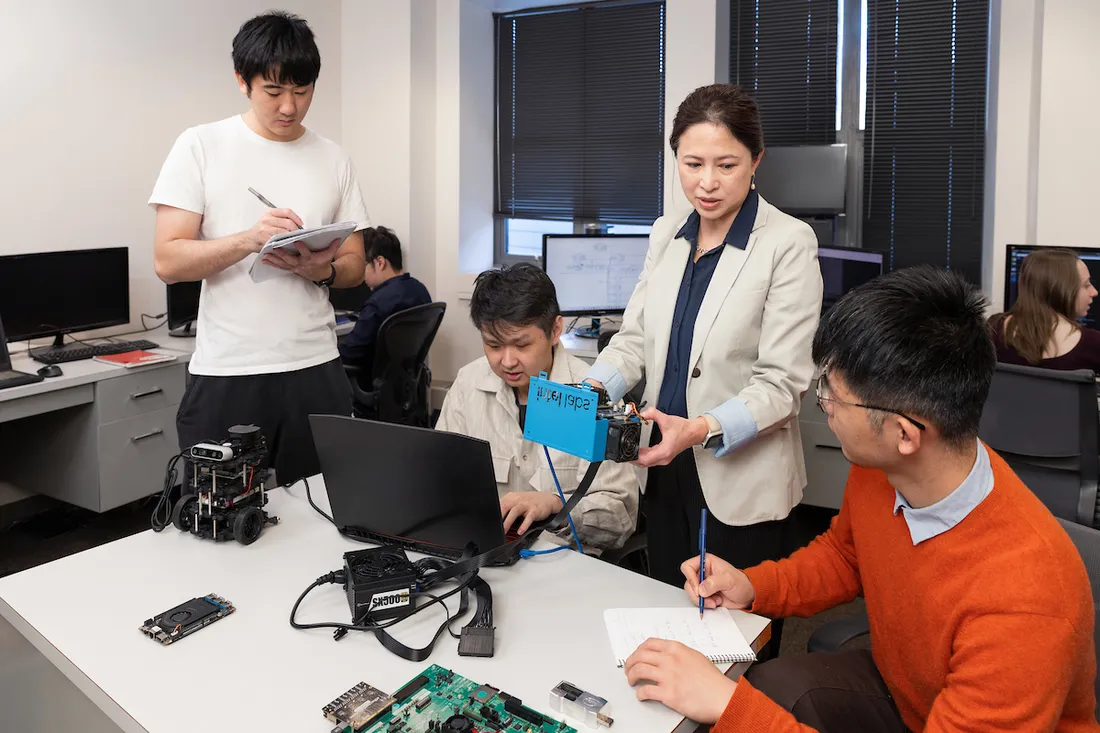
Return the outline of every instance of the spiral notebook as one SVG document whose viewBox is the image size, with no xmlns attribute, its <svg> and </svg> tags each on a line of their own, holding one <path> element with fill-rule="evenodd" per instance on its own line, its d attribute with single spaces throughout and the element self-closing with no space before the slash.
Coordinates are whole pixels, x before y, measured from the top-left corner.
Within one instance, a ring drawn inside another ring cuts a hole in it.
<svg viewBox="0 0 1100 733">
<path fill-rule="evenodd" d="M 619 667 L 624 666 L 626 660 L 646 639 L 655 638 L 678 641 L 699 652 L 710 661 L 717 664 L 730 664 L 756 661 L 756 656 L 727 609 L 707 610 L 701 620 L 697 607 L 665 608 L 609 609 L 603 613 L 614 657 Z"/>
</svg>

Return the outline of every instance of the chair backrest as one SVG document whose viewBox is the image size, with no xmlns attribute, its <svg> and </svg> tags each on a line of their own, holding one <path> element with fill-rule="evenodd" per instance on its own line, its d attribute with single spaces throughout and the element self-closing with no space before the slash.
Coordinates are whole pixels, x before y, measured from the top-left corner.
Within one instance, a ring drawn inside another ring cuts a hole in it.
<svg viewBox="0 0 1100 733">
<path fill-rule="evenodd" d="M 979 429 L 979 437 L 1002 456 L 1025 483 L 1057 517 L 1094 527 L 1097 515 L 1097 484 L 1100 472 L 1097 391 L 1095 376 L 1090 370 L 1062 371 L 998 363 Z"/>
<path fill-rule="evenodd" d="M 377 397 L 377 418 L 382 421 L 427 426 L 430 411 L 428 402 L 430 386 L 430 375 L 425 362 L 446 310 L 446 302 L 435 302 L 411 308 L 394 314 L 385 320 L 379 330 L 373 373 L 373 384 Z"/>
<path fill-rule="evenodd" d="M 1060 519 L 1062 525 L 1077 548 L 1085 565 L 1091 587 L 1094 607 L 1094 645 L 1098 661 L 1100 661 L 1100 636 L 1097 635 L 1095 626 L 1097 617 L 1100 617 L 1100 607 L 1097 602 L 1100 597 L 1100 531 L 1075 523 Z M 1098 703 L 1096 712 L 1100 713 L 1100 673 L 1095 682 Z"/>
</svg>

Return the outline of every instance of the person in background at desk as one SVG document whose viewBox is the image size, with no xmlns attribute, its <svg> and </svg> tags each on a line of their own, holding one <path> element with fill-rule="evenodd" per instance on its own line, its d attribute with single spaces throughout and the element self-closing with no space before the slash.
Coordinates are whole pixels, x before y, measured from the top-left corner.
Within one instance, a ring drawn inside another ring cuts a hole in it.
<svg viewBox="0 0 1100 733">
<path fill-rule="evenodd" d="M 643 272 L 625 311 L 622 326 L 585 376 L 617 401 L 646 375 L 645 402 L 655 406 L 643 414 L 657 422 L 648 447 L 639 454 L 644 502 L 651 576 L 679 586 L 681 563 L 696 552 L 702 506 L 708 508 L 707 548 L 744 567 L 787 554 L 786 518 L 799 501 L 807 480 L 796 414 L 814 372 L 809 349 L 821 309 L 822 289 L 815 234 L 806 224 L 772 207 L 755 190 L 754 175 L 765 145 L 756 102 L 738 86 L 717 84 L 693 90 L 678 108 L 670 139 L 684 193 L 695 209 L 689 216 L 667 215 L 654 222 Z M 782 627 L 775 626 L 769 652 L 778 654 Z"/>
<path fill-rule="evenodd" d="M 393 230 L 380 226 L 363 230 L 366 263 L 364 280 L 372 291 L 364 304 L 353 329 L 339 344 L 340 357 L 345 364 L 359 366 L 361 370 L 360 382 L 366 387 L 370 385 L 377 335 L 382 324 L 395 313 L 432 302 L 429 292 L 422 283 L 403 270 L 403 260 L 400 242 Z"/>
<path fill-rule="evenodd" d="M 1087 316 L 1097 291 L 1091 282 L 1089 270 L 1073 251 L 1053 248 L 1033 252 L 1023 259 L 1019 271 L 1017 300 L 1009 312 L 994 315 L 990 320 L 998 360 L 1005 363 L 1061 370 L 1089 369 L 1100 375 L 1100 331 L 1081 326 L 1077 321 Z"/>
<path fill-rule="evenodd" d="M 485 440 L 490 444 L 506 532 L 512 527 L 521 535 L 535 522 L 550 518 L 562 508 L 552 471 L 556 471 L 563 493 L 572 494 L 590 465 L 582 459 L 551 449 L 552 470 L 541 447 L 523 438 L 530 377 L 545 371 L 553 382 L 578 383 L 589 365 L 568 353 L 560 343 L 563 323 L 553 283 L 543 270 L 527 263 L 512 267 L 484 272 L 476 280 L 470 308 L 472 321 L 481 333 L 485 356 L 461 368 L 447 394 L 436 428 Z M 590 553 L 621 547 L 634 530 L 637 518 L 638 484 L 629 465 L 606 462 L 601 465 L 590 488 L 572 514 L 582 546 Z M 566 527 L 560 537 L 567 541 L 570 532 Z"/>
<path fill-rule="evenodd" d="M 938 732 L 955 731 L 1100 731 L 1095 719 L 1094 610 L 1087 573 L 1078 550 L 1054 517 L 997 454 L 978 440 L 978 426 L 994 372 L 995 354 L 984 320 L 984 299 L 978 290 L 948 271 L 924 267 L 890 273 L 849 292 L 826 314 L 813 342 L 813 358 L 822 369 L 817 399 L 852 466 L 839 514 L 825 533 L 786 559 L 742 570 L 708 553 L 705 582 L 698 584 L 699 557 L 684 563 L 685 589 L 695 603 L 701 593 L 708 608 L 744 608 L 769 616 L 809 616 L 864 595 L 871 634 L 872 649 L 785 657 L 751 667 L 741 682 L 731 681 L 698 653 L 675 643 L 647 640 L 625 663 L 629 681 L 638 686 L 639 699 L 656 699 L 699 722 L 716 723 L 712 731 Z"/>
<path fill-rule="evenodd" d="M 232 58 L 237 81 L 251 108 L 244 114 L 186 130 L 178 138 L 164 164 L 149 201 L 156 210 L 154 264 L 157 275 L 166 283 L 203 280 L 195 351 L 188 367 L 192 377 L 176 417 L 181 450 L 200 441 L 226 437 L 229 426 L 240 423 L 260 426 L 278 482 L 287 484 L 320 471 L 307 417 L 311 413 L 352 415 L 351 389 L 338 356 L 334 314 L 325 288 L 356 286 L 362 282 L 364 270 L 362 237 L 356 233 L 316 254 L 298 244 L 299 253 L 264 258 L 285 274 L 260 283 L 252 282 L 249 269 L 269 237 L 303 227 L 353 220 L 361 230 L 370 224 L 351 159 L 336 144 L 305 128 L 302 123 L 310 107 L 322 62 L 312 33 L 304 19 L 277 11 L 245 21 L 232 43 Z M 248 190 L 254 187 L 272 201 L 291 208 L 269 208 Z"/>
</svg>

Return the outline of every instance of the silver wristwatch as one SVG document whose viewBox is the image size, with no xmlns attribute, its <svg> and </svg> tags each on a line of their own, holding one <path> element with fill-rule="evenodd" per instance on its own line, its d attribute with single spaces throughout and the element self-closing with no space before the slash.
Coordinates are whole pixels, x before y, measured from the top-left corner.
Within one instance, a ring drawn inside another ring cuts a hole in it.
<svg viewBox="0 0 1100 733">
<path fill-rule="evenodd" d="M 723 431 L 721 426 L 717 419 L 708 413 L 703 416 L 707 421 L 709 430 L 699 446 L 705 449 L 712 449 L 722 444 L 723 436 Z"/>
</svg>

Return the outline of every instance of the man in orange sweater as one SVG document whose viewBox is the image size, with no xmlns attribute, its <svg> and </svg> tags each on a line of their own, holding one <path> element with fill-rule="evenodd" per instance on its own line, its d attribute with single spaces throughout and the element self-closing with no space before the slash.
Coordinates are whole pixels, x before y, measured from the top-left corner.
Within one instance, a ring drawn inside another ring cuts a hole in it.
<svg viewBox="0 0 1100 733">
<path fill-rule="evenodd" d="M 978 441 L 976 433 L 996 362 L 980 294 L 956 276 L 931 268 L 915 268 L 887 274 L 849 293 L 823 318 L 813 344 L 813 359 L 822 369 L 817 398 L 852 467 L 841 510 L 828 531 L 788 558 L 741 571 L 708 554 L 706 581 L 698 585 L 698 557 L 683 564 L 687 591 L 695 603 L 701 593 L 708 608 L 743 608 L 772 617 L 808 616 L 864 595 L 870 623 L 872 650 L 782 658 L 753 667 L 740 683 L 729 680 L 699 654 L 676 643 L 650 639 L 627 660 L 626 672 L 640 699 L 655 699 L 720 733 L 808 731 L 1100 731 L 1094 716 L 1093 602 L 1083 561 L 1060 525 L 999 456 Z"/>
</svg>

